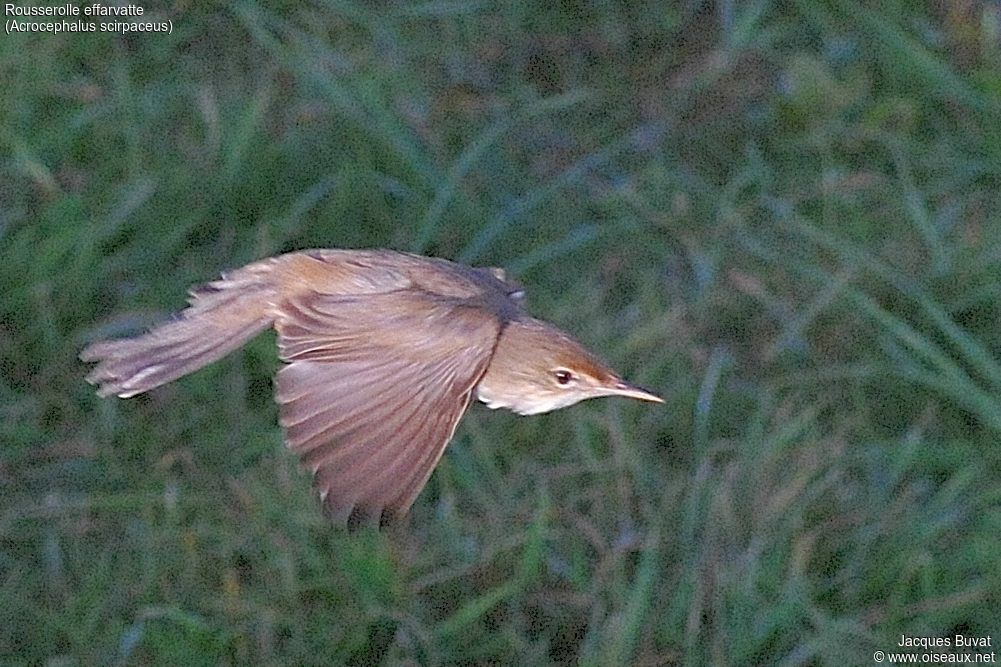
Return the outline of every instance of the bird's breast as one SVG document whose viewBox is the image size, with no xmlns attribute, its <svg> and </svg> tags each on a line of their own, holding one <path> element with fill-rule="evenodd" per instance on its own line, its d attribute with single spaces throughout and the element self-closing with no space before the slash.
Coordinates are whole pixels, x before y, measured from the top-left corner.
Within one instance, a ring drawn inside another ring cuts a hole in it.
<svg viewBox="0 0 1001 667">
<path fill-rule="evenodd" d="M 482 382 L 476 386 L 476 395 L 477 399 L 491 409 L 496 409 L 509 407 L 507 403 L 498 396 L 490 391 L 489 387 L 485 387 L 483 382 Z"/>
</svg>

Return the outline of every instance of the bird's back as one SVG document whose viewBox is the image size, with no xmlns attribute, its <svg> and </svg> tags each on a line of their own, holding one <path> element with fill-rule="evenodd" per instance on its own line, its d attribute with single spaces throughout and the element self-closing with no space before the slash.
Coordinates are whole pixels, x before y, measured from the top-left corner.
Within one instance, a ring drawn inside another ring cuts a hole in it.
<svg viewBox="0 0 1001 667">
<path fill-rule="evenodd" d="M 363 294 L 382 293 L 406 289 L 414 289 L 473 307 L 486 308 L 503 322 L 519 317 L 524 288 L 508 279 L 501 268 L 476 268 L 441 259 L 424 257 L 390 250 L 360 250 L 318 249 L 293 253 L 276 258 L 286 263 L 285 270 L 289 286 L 293 291 L 297 285 L 332 294 Z"/>
</svg>

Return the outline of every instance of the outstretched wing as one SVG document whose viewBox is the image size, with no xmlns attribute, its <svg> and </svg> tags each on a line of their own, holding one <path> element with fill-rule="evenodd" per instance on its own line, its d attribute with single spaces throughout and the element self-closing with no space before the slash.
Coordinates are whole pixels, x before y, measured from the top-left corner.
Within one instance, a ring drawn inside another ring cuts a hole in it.
<svg viewBox="0 0 1001 667">
<path fill-rule="evenodd" d="M 338 522 L 378 522 L 404 515 L 426 482 L 452 436 L 491 357 L 501 327 L 496 317 L 471 303 L 411 289 L 375 295 L 349 296 L 307 292 L 284 303 L 276 323 L 281 360 L 289 363 L 277 373 L 276 396 L 288 446 L 300 456 L 302 464 L 314 473 L 314 485 L 331 516 Z"/>
</svg>

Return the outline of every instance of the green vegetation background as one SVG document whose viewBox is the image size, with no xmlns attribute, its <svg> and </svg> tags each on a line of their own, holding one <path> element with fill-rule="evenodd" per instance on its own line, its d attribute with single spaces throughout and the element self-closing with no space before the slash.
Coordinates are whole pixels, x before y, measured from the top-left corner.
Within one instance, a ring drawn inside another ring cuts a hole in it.
<svg viewBox="0 0 1001 667">
<path fill-rule="evenodd" d="M 0 662 L 7 664 L 640 664 L 869 664 L 874 650 L 891 650 L 900 636 L 1001 635 L 1001 285 L 1001 10 L 991 2 L 810 2 L 331 2 L 146 3 L 147 16 L 173 19 L 173 35 L 0 35 Z M 394 530 L 350 535 L 329 527 L 280 437 L 270 393 L 276 358 L 269 336 L 192 377 L 133 400 L 98 400 L 75 355 L 91 339 L 137 332 L 182 306 L 187 287 L 266 254 L 316 247 L 390 247 L 511 269 L 528 287 L 532 311 L 573 331 L 631 379 L 665 394 L 666 407 L 603 399 L 531 419 L 474 407 L 406 523 Z"/>
</svg>

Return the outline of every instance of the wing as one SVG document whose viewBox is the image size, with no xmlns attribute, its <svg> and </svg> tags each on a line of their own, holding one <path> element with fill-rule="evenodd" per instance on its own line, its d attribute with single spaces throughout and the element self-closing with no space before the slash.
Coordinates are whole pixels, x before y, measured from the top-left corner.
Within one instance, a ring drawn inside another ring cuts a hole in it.
<svg viewBox="0 0 1001 667">
<path fill-rule="evenodd" d="M 412 289 L 384 294 L 353 296 L 306 293 L 287 301 L 276 324 L 281 359 L 289 363 L 277 373 L 276 396 L 288 446 L 300 456 L 302 464 L 314 473 L 314 485 L 330 515 L 338 522 L 380 522 L 405 514 L 436 466 L 487 366 L 500 331 L 498 319 L 482 307 Z"/>
</svg>

